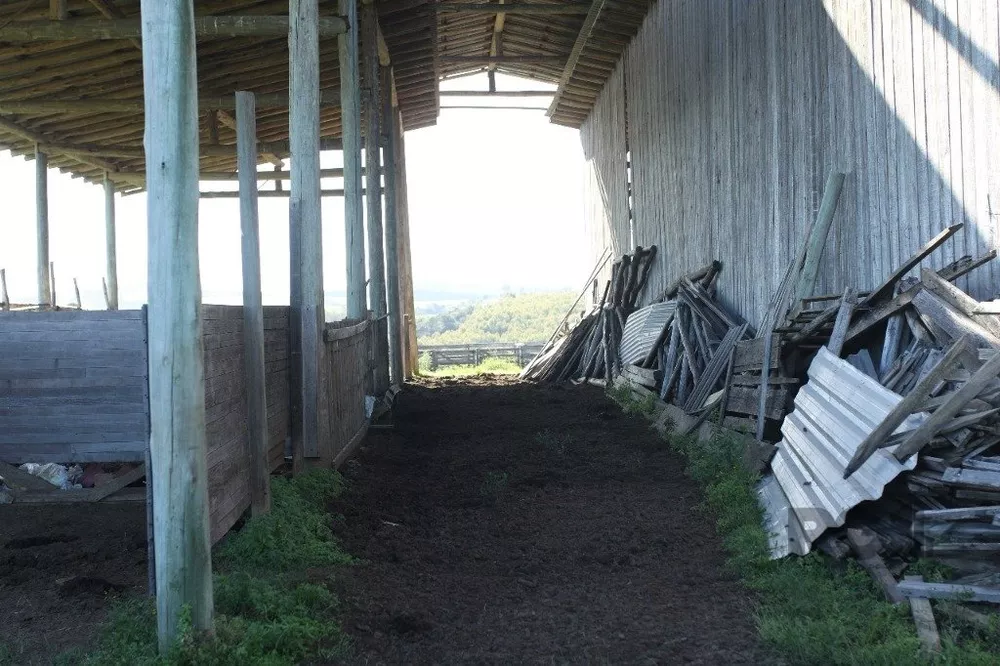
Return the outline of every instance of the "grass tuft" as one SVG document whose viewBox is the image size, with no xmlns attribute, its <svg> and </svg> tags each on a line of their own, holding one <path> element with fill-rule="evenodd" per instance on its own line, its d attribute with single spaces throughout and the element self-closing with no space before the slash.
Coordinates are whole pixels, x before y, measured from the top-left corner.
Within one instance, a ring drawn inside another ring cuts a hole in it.
<svg viewBox="0 0 1000 666">
<path fill-rule="evenodd" d="M 350 646 L 337 621 L 338 601 L 326 586 L 304 581 L 307 568 L 347 564 L 353 560 L 341 550 L 331 530 L 327 504 L 342 491 L 343 481 L 338 473 L 314 469 L 294 479 L 272 479 L 272 510 L 268 515 L 251 518 L 241 530 L 231 534 L 217 547 L 214 560 L 221 570 L 214 575 L 215 635 L 209 638 L 198 637 L 183 617 L 181 637 L 167 655 L 157 655 L 156 618 L 152 599 L 129 599 L 117 603 L 99 640 L 98 649 L 88 655 L 76 650 L 62 656 L 56 664 L 90 666 L 290 666 L 312 659 L 329 659 L 344 655 Z"/>
<path fill-rule="evenodd" d="M 435 370 L 430 370 L 429 355 L 426 364 L 420 364 L 420 376 L 440 378 L 445 377 L 458 377 L 493 374 L 502 375 L 515 375 L 521 372 L 522 367 L 512 361 L 499 358 L 487 358 L 478 365 L 455 365 L 441 366 Z"/>
</svg>

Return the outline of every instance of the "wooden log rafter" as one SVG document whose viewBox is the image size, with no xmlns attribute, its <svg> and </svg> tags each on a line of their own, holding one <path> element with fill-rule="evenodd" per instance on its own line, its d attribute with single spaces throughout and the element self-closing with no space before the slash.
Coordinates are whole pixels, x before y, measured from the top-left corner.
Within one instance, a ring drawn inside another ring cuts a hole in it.
<svg viewBox="0 0 1000 666">
<path fill-rule="evenodd" d="M 0 27 L 0 41 L 13 42 L 88 40 L 123 40 L 141 39 L 141 24 L 138 18 L 104 18 L 100 19 L 70 19 L 62 21 L 12 21 Z M 224 16 L 196 16 L 194 20 L 196 38 L 274 37 L 288 36 L 289 26 L 288 18 L 283 16 L 253 15 L 237 16 L 228 15 Z M 318 31 L 321 38 L 334 37 L 345 32 L 346 26 L 342 18 L 326 16 L 318 18 Z"/>
<path fill-rule="evenodd" d="M 512 14 L 559 15 L 587 14 L 590 8 L 590 3 L 574 3 L 552 4 L 530 3 L 511 3 L 504 6 L 504 11 Z M 497 13 L 498 5 L 490 3 L 439 3 L 435 5 L 438 13 L 473 14 L 477 15 Z"/>
</svg>

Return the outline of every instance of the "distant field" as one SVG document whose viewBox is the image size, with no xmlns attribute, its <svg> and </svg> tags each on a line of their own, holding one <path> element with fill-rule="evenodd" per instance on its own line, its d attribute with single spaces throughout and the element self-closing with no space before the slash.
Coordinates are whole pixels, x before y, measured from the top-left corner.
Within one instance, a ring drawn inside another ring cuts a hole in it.
<svg viewBox="0 0 1000 666">
<path fill-rule="evenodd" d="M 459 305 L 435 314 L 417 316 L 418 345 L 440 345 L 490 343 L 530 343 L 545 342 L 562 319 L 576 296 L 571 292 L 550 292 L 545 293 L 509 295 L 494 299 Z"/>
</svg>

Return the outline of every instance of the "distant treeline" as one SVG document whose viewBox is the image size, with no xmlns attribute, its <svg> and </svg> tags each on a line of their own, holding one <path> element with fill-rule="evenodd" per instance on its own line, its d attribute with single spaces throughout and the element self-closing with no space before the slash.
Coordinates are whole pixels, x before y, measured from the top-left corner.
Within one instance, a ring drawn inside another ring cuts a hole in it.
<svg viewBox="0 0 1000 666">
<path fill-rule="evenodd" d="M 496 299 L 455 306 L 442 313 L 417 316 L 418 343 L 430 345 L 507 342 L 516 343 L 545 342 L 562 319 L 576 295 L 571 292 L 556 292 L 514 295 L 507 295 Z"/>
</svg>

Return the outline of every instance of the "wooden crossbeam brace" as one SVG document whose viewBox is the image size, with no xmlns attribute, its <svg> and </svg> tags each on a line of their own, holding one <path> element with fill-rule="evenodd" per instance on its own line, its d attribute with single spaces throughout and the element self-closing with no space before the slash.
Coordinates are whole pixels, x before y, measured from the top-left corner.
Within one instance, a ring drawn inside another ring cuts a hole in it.
<svg viewBox="0 0 1000 666">
<path fill-rule="evenodd" d="M 493 66 L 501 64 L 560 64 L 563 60 L 563 56 L 439 56 L 438 62 L 448 64 L 458 64 L 474 66 L 478 65 Z"/>
<path fill-rule="evenodd" d="M 237 131 L 237 119 L 226 110 L 216 109 L 214 112 L 217 119 L 220 124 L 235 132 Z M 283 167 L 283 161 L 281 157 L 274 153 L 264 152 L 259 155 L 265 158 L 266 161 L 277 167 Z"/>
<path fill-rule="evenodd" d="M 50 154 L 61 154 L 70 156 L 76 159 L 80 156 L 129 159 L 143 159 L 146 153 L 142 146 L 89 145 L 81 144 L 68 145 L 41 141 L 36 141 L 40 150 Z M 202 144 L 199 149 L 201 156 L 224 157 L 235 155 L 236 146 L 227 144 L 214 145 L 210 144 Z M 258 151 L 260 155 L 271 154 L 284 155 L 289 153 L 287 140 L 267 143 L 258 143 Z M 321 150 L 341 150 L 342 142 L 338 139 L 321 139 Z M 7 130 L 7 122 L 0 118 L 0 130 Z M 108 162 L 101 169 L 108 169 L 113 168 Z"/>
<path fill-rule="evenodd" d="M 563 70 L 557 90 L 547 112 L 550 117 L 554 114 L 559 104 L 561 97 L 575 70 L 583 51 L 593 32 L 597 22 L 605 6 L 607 0 L 593 0 L 589 10 Z"/>
<path fill-rule="evenodd" d="M 24 114 L 69 112 L 74 113 L 118 113 L 123 114 L 144 112 L 142 99 L 109 99 L 49 99 L 0 101 L 0 114 Z M 215 96 L 199 96 L 199 109 L 204 110 L 220 109 L 235 110 L 235 97 L 231 95 Z M 288 96 L 284 93 L 266 93 L 257 95 L 258 103 L 256 108 L 288 108 Z M 321 105 L 328 107 L 339 106 L 339 92 L 335 90 L 325 90 L 321 96 Z"/>
<path fill-rule="evenodd" d="M 509 91 L 465 90 L 441 90 L 439 94 L 443 97 L 550 97 L 554 95 L 556 91 L 530 90 Z"/>
<path fill-rule="evenodd" d="M 141 24 L 138 18 L 76 19 L 58 21 L 14 21 L 0 27 L 0 41 L 14 42 L 39 41 L 90 40 L 141 39 Z M 195 16 L 195 34 L 197 38 L 268 37 L 283 37 L 288 35 L 289 22 L 286 16 L 247 15 L 243 16 Z M 318 28 L 320 38 L 330 38 L 346 31 L 346 23 L 340 17 L 320 17 Z"/>
<path fill-rule="evenodd" d="M 587 14 L 590 9 L 590 3 L 541 4 L 537 3 L 516 3 L 503 5 L 503 12 L 515 14 L 550 15 L 580 15 Z M 477 13 L 492 14 L 498 12 L 498 5 L 490 3 L 439 3 L 434 5 L 439 13 Z"/>
</svg>

